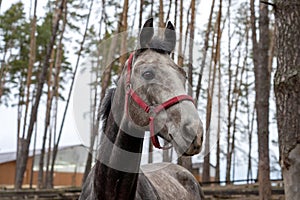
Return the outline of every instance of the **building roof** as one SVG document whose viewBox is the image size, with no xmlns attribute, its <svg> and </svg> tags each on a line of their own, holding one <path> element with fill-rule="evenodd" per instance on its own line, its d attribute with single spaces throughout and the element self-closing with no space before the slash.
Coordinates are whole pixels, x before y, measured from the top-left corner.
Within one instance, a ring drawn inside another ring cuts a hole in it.
<svg viewBox="0 0 300 200">
<path fill-rule="evenodd" d="M 58 151 L 55 163 L 55 171 L 69 172 L 73 172 L 75 171 L 79 172 L 83 172 L 85 167 L 86 162 L 88 153 L 88 148 L 81 144 L 77 144 L 79 145 L 76 145 L 60 147 Z M 16 160 L 16 152 L 7 152 L 3 153 L 0 153 L 0 164 L 11 162 Z M 35 154 L 34 163 L 34 170 L 38 170 L 41 150 L 39 149 L 40 150 L 36 150 Z M 44 158 L 44 163 L 47 163 L 46 159 L 47 159 L 48 152 L 46 152 Z M 32 149 L 29 153 L 29 157 L 33 156 L 33 152 Z"/>
<path fill-rule="evenodd" d="M 16 159 L 16 153 L 15 151 L 13 152 L 8 152 L 0 153 L 0 164 L 8 162 L 15 161 Z M 29 156 L 32 156 L 33 154 L 33 150 L 30 150 L 29 152 Z M 35 152 L 36 156 L 38 154 L 40 154 L 40 150 L 36 150 L 36 154 Z"/>
<path fill-rule="evenodd" d="M 9 162 L 15 160 L 16 160 L 16 152 L 7 152 L 3 153 L 0 153 L 0 164 L 3 163 Z"/>
</svg>

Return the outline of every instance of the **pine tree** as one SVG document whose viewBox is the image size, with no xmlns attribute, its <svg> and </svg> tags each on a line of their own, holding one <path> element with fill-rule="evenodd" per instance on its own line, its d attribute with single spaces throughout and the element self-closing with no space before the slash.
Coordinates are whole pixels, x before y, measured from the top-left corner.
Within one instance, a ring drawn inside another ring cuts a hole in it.
<svg viewBox="0 0 300 200">
<path fill-rule="evenodd" d="M 300 199 L 300 176 L 299 172 L 300 164 L 300 116 L 300 93 L 299 89 L 300 81 L 300 39 L 300 34 L 298 30 L 300 29 L 300 8 L 298 0 L 277 0 L 275 6 L 276 40 L 277 62 L 277 68 L 274 80 L 275 94 L 276 98 L 277 118 L 279 142 L 279 146 L 281 161 L 280 160 L 284 182 L 285 196 L 286 200 Z"/>
<path fill-rule="evenodd" d="M 35 101 L 33 104 L 28 127 L 27 131 L 27 135 L 25 139 L 20 141 L 22 141 L 22 142 L 20 146 L 20 151 L 18 155 L 18 160 L 16 172 L 15 188 L 19 190 L 22 186 L 23 178 L 28 158 L 29 148 L 31 141 L 31 139 L 35 122 L 36 122 L 38 110 L 39 105 L 42 94 L 44 82 L 45 82 L 47 73 L 49 66 L 49 62 L 51 54 L 55 41 L 57 34 L 59 23 L 62 13 L 63 6 L 64 0 L 62 0 L 61 4 L 58 6 L 55 20 L 54 21 L 51 37 L 47 47 L 46 55 L 44 59 L 42 70 L 39 77 L 36 95 L 35 96 Z"/>
</svg>

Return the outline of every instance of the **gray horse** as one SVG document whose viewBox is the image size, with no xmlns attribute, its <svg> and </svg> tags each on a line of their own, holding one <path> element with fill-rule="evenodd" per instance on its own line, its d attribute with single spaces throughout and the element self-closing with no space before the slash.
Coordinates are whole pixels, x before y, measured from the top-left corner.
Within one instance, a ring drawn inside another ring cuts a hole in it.
<svg viewBox="0 0 300 200">
<path fill-rule="evenodd" d="M 151 139 L 154 146 L 163 150 L 169 147 L 159 145 L 158 135 L 175 148 L 177 154 L 187 156 L 197 155 L 201 151 L 203 130 L 201 121 L 191 97 L 186 95 L 185 84 L 185 72 L 175 64 L 169 54 L 175 49 L 176 37 L 173 24 L 169 22 L 164 32 L 164 38 L 153 37 L 154 33 L 153 26 L 153 19 L 148 19 L 144 25 L 139 37 L 139 47 L 128 59 L 115 89 L 110 89 L 104 100 L 102 108 L 103 132 L 99 146 L 97 162 L 92 169 L 83 186 L 81 195 L 79 199 L 118 200 L 146 199 L 150 200 L 161 199 L 165 200 L 176 199 L 184 200 L 203 199 L 203 195 L 198 182 L 190 172 L 181 166 L 170 163 L 151 164 L 140 166 L 145 131 L 150 131 Z"/>
</svg>

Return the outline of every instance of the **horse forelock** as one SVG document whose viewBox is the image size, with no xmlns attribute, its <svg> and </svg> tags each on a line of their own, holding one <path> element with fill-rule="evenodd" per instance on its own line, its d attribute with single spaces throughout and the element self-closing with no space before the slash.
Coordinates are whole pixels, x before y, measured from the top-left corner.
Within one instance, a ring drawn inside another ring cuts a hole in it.
<svg viewBox="0 0 300 200">
<path fill-rule="evenodd" d="M 161 39 L 157 37 L 153 37 L 151 41 L 148 43 L 147 48 L 141 48 L 136 51 L 138 55 L 148 49 L 150 49 L 159 53 L 164 54 L 170 54 L 172 52 L 172 48 L 169 43 L 168 43 L 164 40 Z"/>
<path fill-rule="evenodd" d="M 111 110 L 113 98 L 114 97 L 114 93 L 116 89 L 117 88 L 113 88 L 109 89 L 103 100 L 101 107 L 100 113 L 103 125 L 102 123 L 102 130 L 104 131 L 106 129 L 107 121 L 109 114 Z"/>
</svg>

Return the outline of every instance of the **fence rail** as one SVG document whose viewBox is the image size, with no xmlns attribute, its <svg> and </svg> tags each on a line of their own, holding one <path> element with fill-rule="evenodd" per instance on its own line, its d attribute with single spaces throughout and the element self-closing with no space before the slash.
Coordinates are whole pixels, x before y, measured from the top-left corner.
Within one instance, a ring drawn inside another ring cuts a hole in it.
<svg viewBox="0 0 300 200">
<path fill-rule="evenodd" d="M 212 200 L 223 199 L 233 199 L 254 200 L 258 199 L 259 191 L 259 186 L 257 182 L 253 184 L 231 185 L 222 186 L 214 184 L 208 185 L 207 184 L 202 187 L 202 189 L 207 200 L 214 199 Z M 284 199 L 284 194 L 283 183 L 279 181 L 274 181 L 272 185 L 272 200 L 280 200 Z"/>
<path fill-rule="evenodd" d="M 77 200 L 82 189 L 78 187 L 74 188 L 68 188 L 46 189 L 28 189 L 18 190 L 8 189 L 0 190 L 0 199 L 3 200 L 36 199 L 41 200 Z M 233 199 L 246 199 L 245 197 L 248 197 L 247 199 L 255 199 L 258 195 L 258 183 L 253 184 L 233 185 L 220 186 L 212 182 L 211 185 L 203 185 L 202 189 L 207 200 L 208 199 L 222 199 L 226 198 Z M 276 181 L 272 181 L 273 185 L 272 190 L 273 199 L 284 199 L 284 190 L 281 182 L 277 180 Z M 250 196 L 255 198 L 249 198 Z"/>
<path fill-rule="evenodd" d="M 81 188 L 65 188 L 61 189 L 32 189 L 12 190 L 13 189 L 5 190 L 1 190 L 0 193 L 0 199 L 3 200 L 12 200 L 27 199 L 52 200 L 77 200 L 80 194 L 81 190 Z"/>
<path fill-rule="evenodd" d="M 204 185 L 219 184 L 219 185 L 224 184 L 236 184 L 234 183 L 240 184 L 242 183 L 247 184 L 258 183 L 258 179 L 238 179 L 240 180 L 236 180 L 226 181 L 227 180 L 219 181 L 214 181 L 204 182 L 200 182 L 200 184 L 204 186 Z M 274 184 L 283 183 L 283 179 L 274 179 L 270 180 L 271 184 Z"/>
<path fill-rule="evenodd" d="M 202 188 L 205 195 L 216 195 L 220 196 L 222 195 L 226 196 L 231 195 L 258 195 L 259 193 L 258 189 L 259 188 L 255 187 L 248 188 L 244 186 L 238 187 L 233 187 L 223 186 L 223 188 L 217 187 L 216 188 L 212 187 L 204 187 Z M 283 188 L 273 187 L 272 188 L 272 195 L 284 195 L 284 191 Z"/>
</svg>

